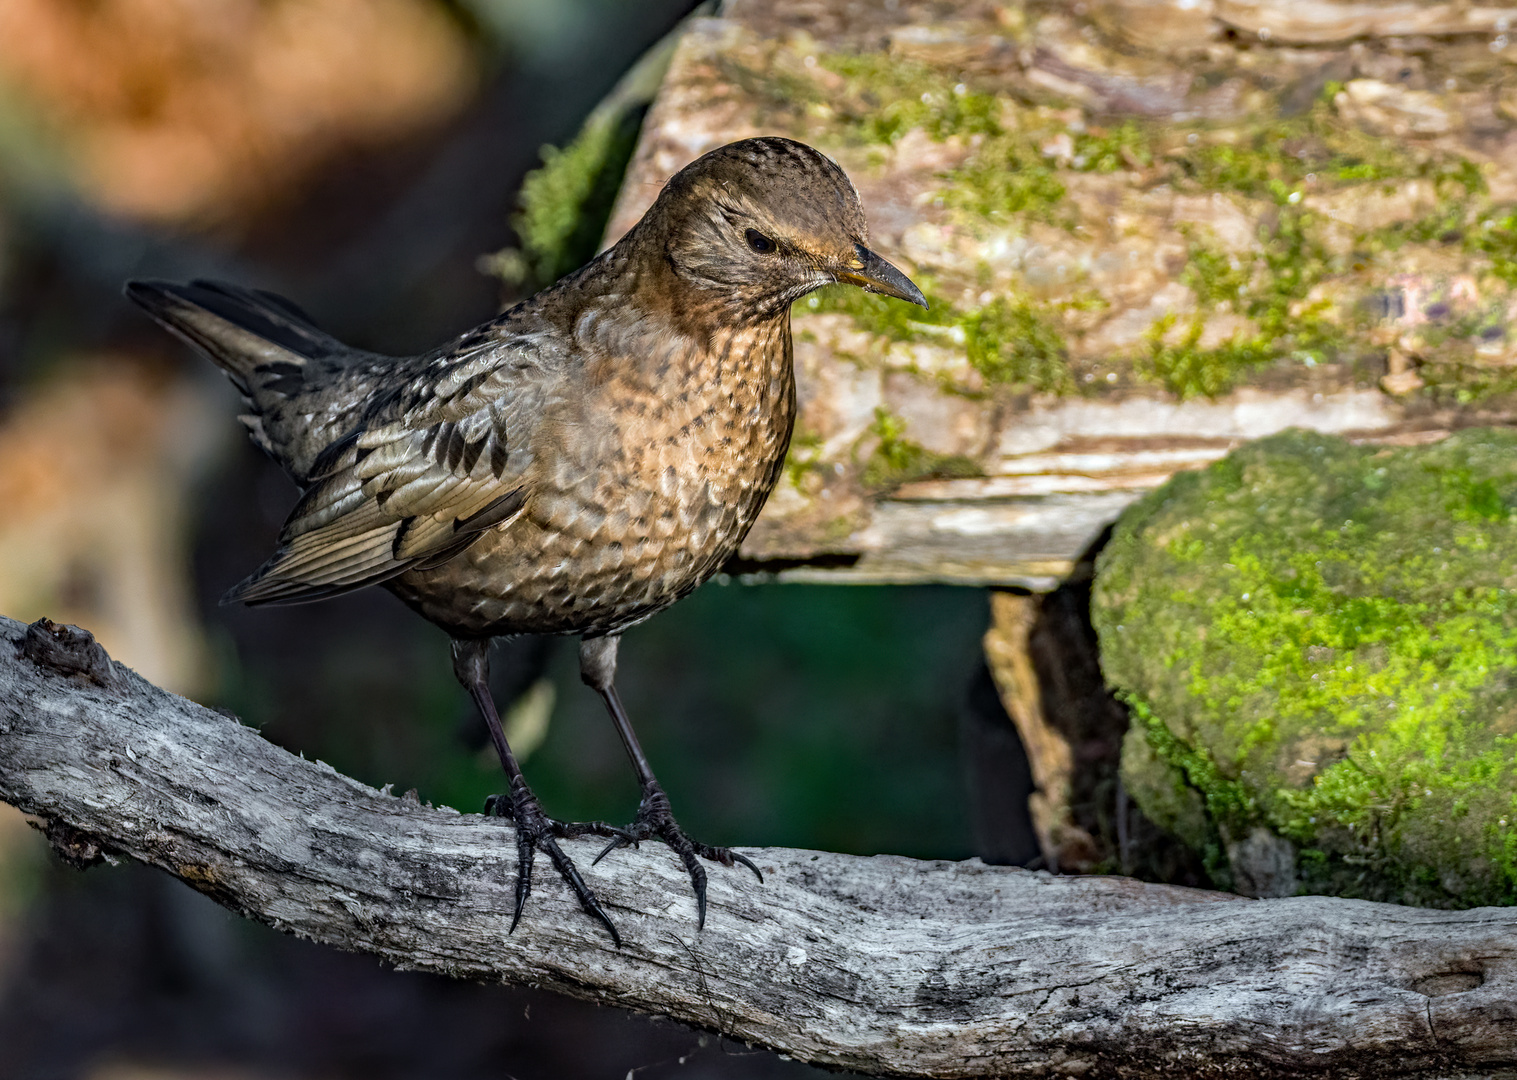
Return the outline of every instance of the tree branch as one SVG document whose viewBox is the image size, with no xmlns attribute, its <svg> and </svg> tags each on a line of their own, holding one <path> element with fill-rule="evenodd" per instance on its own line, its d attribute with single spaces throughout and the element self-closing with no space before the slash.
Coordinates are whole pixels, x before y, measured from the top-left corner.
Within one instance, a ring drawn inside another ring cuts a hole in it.
<svg viewBox="0 0 1517 1080">
<path fill-rule="evenodd" d="M 1471 1074 L 1517 1064 L 1517 910 L 1434 911 L 1319 897 L 1258 901 L 1113 878 L 1063 878 L 1011 868 L 771 849 L 750 852 L 767 877 L 761 887 L 743 873 L 712 872 L 710 920 L 700 933 L 684 870 L 659 845 L 621 853 L 587 872 L 627 943 L 617 950 L 552 873 L 539 873 L 526 919 L 510 936 L 515 850 L 510 823 L 398 799 L 277 748 L 237 721 L 166 692 L 113 664 L 86 633 L 0 619 L 0 797 L 47 821 L 55 849 L 80 865 L 116 852 L 161 867 L 235 911 L 283 930 L 411 968 L 478 980 L 538 984 L 573 996 L 672 1017 L 817 1063 L 875 1073 L 937 1077 L 1083 1075 L 1374 1076 Z M 568 845 L 584 868 L 594 852 L 589 842 Z"/>
</svg>

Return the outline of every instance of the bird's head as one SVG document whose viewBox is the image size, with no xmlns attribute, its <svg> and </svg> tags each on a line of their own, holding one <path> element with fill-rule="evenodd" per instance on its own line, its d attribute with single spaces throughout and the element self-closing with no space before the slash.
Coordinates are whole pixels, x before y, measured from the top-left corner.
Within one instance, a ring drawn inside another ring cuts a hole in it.
<svg viewBox="0 0 1517 1080">
<path fill-rule="evenodd" d="M 827 156 L 804 144 L 777 136 L 734 142 L 703 155 L 670 180 L 644 222 L 659 226 L 662 259 L 684 286 L 718 298 L 726 307 L 744 309 L 754 317 L 774 317 L 802 296 L 824 285 L 841 282 L 927 307 L 923 294 L 903 273 L 868 248 L 866 222 L 857 192 L 842 169 Z"/>
</svg>

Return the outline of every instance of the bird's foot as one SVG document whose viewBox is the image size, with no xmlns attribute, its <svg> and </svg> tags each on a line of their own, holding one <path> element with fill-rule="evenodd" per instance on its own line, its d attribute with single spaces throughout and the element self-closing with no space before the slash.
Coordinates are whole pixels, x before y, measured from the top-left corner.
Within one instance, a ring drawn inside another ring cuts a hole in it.
<svg viewBox="0 0 1517 1080">
<path fill-rule="evenodd" d="M 756 865 L 746 857 L 727 848 L 698 843 L 687 837 L 674 818 L 667 795 L 655 779 L 644 786 L 642 799 L 635 820 L 625 829 L 618 831 L 593 862 L 598 862 L 612 851 L 625 846 L 637 846 L 642 840 L 659 839 L 679 855 L 690 877 L 697 900 L 699 913 L 698 927 L 703 927 L 706 913 L 707 874 L 699 859 L 706 859 L 730 867 L 740 864 L 750 869 L 762 884 L 764 878 Z"/>
<path fill-rule="evenodd" d="M 620 934 L 573 862 L 557 843 L 557 839 L 569 839 L 592 835 L 612 837 L 612 844 L 631 842 L 631 833 L 600 822 L 561 822 L 546 816 L 536 797 L 522 779 L 516 779 L 509 794 L 490 796 L 485 803 L 485 815 L 510 818 L 515 823 L 518 853 L 516 900 L 510 932 L 515 932 L 531 890 L 531 876 L 536 852 L 540 850 L 547 856 L 575 894 L 585 912 L 600 921 L 609 932 L 615 945 L 621 947 Z"/>
</svg>

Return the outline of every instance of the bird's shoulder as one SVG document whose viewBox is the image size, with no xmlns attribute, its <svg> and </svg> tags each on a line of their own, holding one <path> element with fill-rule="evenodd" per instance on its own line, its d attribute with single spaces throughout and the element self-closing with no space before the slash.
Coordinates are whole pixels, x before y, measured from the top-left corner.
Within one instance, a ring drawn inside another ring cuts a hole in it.
<svg viewBox="0 0 1517 1080">
<path fill-rule="evenodd" d="M 538 410 L 544 397 L 553 393 L 568 372 L 570 356 L 553 331 L 536 321 L 504 316 L 474 329 L 440 349 L 395 364 L 373 396 L 350 435 L 360 447 L 374 448 L 408 432 L 423 432 L 442 423 L 465 423 L 472 430 L 488 417 L 515 416 L 520 424 Z"/>
<path fill-rule="evenodd" d="M 534 428 L 563 392 L 570 361 L 559 335 L 529 313 L 506 313 L 433 352 L 391 364 L 357 424 L 316 458 L 306 491 L 284 526 L 275 556 L 233 595 L 251 602 L 291 602 L 371 584 L 411 568 L 451 557 L 488 528 L 509 523 L 519 514 L 531 494 Z"/>
</svg>

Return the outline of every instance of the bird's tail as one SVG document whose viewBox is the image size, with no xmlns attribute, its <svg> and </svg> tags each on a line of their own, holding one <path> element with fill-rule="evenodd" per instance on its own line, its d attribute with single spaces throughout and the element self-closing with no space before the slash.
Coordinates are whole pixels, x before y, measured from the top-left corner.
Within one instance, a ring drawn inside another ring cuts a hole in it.
<svg viewBox="0 0 1517 1080">
<path fill-rule="evenodd" d="M 288 397 L 303 383 L 306 363 L 350 351 L 334 338 L 316 328 L 298 307 L 273 294 L 218 282 L 199 280 L 184 284 L 161 281 L 131 281 L 124 288 L 125 295 L 171 332 L 195 347 L 225 371 L 250 404 L 259 409 L 268 393 Z"/>
</svg>

